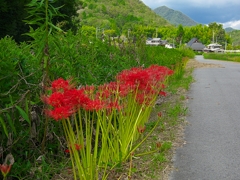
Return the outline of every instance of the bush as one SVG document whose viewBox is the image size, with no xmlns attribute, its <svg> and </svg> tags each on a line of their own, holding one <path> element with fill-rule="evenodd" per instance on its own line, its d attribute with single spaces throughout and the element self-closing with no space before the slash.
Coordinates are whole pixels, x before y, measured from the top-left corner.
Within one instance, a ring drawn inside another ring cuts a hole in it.
<svg viewBox="0 0 240 180">
<path fill-rule="evenodd" d="M 178 48 L 179 52 L 181 52 L 182 56 L 185 57 L 194 58 L 195 56 L 195 55 L 194 51 L 190 48 L 183 46 L 182 45 L 179 49 Z"/>
</svg>

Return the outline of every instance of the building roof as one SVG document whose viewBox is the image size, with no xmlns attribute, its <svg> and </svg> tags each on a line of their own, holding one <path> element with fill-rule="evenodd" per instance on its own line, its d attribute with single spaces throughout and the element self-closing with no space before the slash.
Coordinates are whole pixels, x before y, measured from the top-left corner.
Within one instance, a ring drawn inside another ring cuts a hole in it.
<svg viewBox="0 0 240 180">
<path fill-rule="evenodd" d="M 197 43 L 193 43 L 191 47 L 193 50 L 200 51 L 204 49 L 206 47 L 201 43 L 195 42 Z"/>
<path fill-rule="evenodd" d="M 193 43 L 198 42 L 198 39 L 196 38 L 192 38 L 187 44 L 187 46 L 191 47 Z"/>
<path fill-rule="evenodd" d="M 193 49 L 194 50 L 199 51 L 204 50 L 202 49 L 206 47 L 196 38 L 192 38 L 187 44 L 187 46 Z"/>
</svg>

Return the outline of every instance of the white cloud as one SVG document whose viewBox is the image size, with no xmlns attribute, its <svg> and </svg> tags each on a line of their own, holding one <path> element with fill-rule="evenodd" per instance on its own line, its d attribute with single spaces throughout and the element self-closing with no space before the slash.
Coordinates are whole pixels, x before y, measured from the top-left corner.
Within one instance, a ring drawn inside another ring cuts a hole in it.
<svg viewBox="0 0 240 180">
<path fill-rule="evenodd" d="M 236 29 L 240 29 L 239 24 L 240 17 L 239 10 L 240 4 L 240 0 L 227 0 L 229 1 L 223 0 L 176 0 L 142 0 L 146 5 L 153 9 L 164 5 L 172 9 L 179 11 L 183 13 L 195 21 L 203 24 L 207 24 L 213 22 L 218 22 L 224 25 L 222 26 L 224 27 L 231 27 Z"/>
<path fill-rule="evenodd" d="M 222 23 L 224 28 L 231 27 L 235 29 L 236 29 L 240 30 L 240 20 L 235 20 L 237 21 L 231 21 L 223 23 Z"/>
<path fill-rule="evenodd" d="M 179 1 L 173 0 L 142 0 L 146 5 L 152 8 L 156 8 L 160 6 L 165 5 L 171 7 L 176 7 L 176 5 L 184 6 L 199 7 L 213 7 L 211 8 L 218 7 L 222 7 L 228 5 L 226 6 L 233 5 L 240 5 L 240 1 L 238 0 L 227 0 L 229 1 L 223 0 L 187 0 L 177 0 Z"/>
</svg>

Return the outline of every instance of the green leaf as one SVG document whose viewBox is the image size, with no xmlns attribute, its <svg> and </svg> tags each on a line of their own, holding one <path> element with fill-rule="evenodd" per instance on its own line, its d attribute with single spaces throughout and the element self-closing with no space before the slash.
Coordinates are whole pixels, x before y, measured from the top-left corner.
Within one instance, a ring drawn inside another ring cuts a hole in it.
<svg viewBox="0 0 240 180">
<path fill-rule="evenodd" d="M 29 126 L 31 124 L 28 114 L 21 108 L 18 106 L 15 107 L 19 110 L 20 115 L 29 123 Z"/>
<path fill-rule="evenodd" d="M 12 131 L 13 131 L 14 135 L 16 135 L 17 134 L 16 129 L 12 120 L 9 114 L 6 114 L 8 121 L 8 122 L 10 126 Z"/>
<path fill-rule="evenodd" d="M 56 26 L 51 23 L 48 23 L 50 26 L 57 30 L 61 32 L 64 31 L 62 29 Z"/>
<path fill-rule="evenodd" d="M 1 116 L 0 119 L 0 123 L 2 126 L 5 134 L 8 138 L 8 131 L 6 127 L 6 125 L 3 119 L 2 118 Z"/>
</svg>

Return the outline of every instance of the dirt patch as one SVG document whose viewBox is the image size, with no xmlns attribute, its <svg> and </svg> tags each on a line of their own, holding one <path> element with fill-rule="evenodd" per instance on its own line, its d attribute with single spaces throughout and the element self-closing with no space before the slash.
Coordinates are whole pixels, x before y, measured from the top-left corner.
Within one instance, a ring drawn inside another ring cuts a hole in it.
<svg viewBox="0 0 240 180">
<path fill-rule="evenodd" d="M 219 64 L 205 63 L 198 62 L 198 61 L 194 59 L 190 59 L 188 63 L 187 64 L 187 68 L 223 68 L 225 67 Z"/>
</svg>

